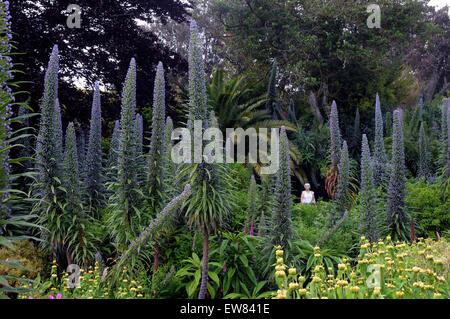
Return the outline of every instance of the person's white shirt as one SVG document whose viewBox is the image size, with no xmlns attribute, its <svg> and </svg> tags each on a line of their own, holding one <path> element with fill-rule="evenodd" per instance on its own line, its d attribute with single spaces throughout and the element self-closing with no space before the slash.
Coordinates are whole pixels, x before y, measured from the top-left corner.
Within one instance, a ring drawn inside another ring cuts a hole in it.
<svg viewBox="0 0 450 319">
<path fill-rule="evenodd" d="M 314 203 L 314 192 L 312 191 L 306 191 L 306 190 L 302 192 L 301 201 L 302 204 L 309 204 Z"/>
</svg>

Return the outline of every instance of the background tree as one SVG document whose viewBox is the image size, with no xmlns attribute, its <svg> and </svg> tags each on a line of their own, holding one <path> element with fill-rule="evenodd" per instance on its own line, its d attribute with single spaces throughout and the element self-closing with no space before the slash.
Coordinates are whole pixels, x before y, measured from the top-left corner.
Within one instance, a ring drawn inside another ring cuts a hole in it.
<svg viewBox="0 0 450 319">
<path fill-rule="evenodd" d="M 54 44 L 58 45 L 63 53 L 61 57 L 61 72 L 60 99 L 64 103 L 63 123 L 76 119 L 81 123 L 88 123 L 89 115 L 88 107 L 90 98 L 86 91 L 76 88 L 80 85 L 86 88 L 92 88 L 96 79 L 105 87 L 103 117 L 108 122 L 119 118 L 121 81 L 127 72 L 128 62 L 134 56 L 140 67 L 137 77 L 140 84 L 137 94 L 138 105 L 142 107 L 148 106 L 153 94 L 152 87 L 155 69 L 158 61 L 162 61 L 172 75 L 184 74 L 187 69 L 187 62 L 178 54 L 167 47 L 147 26 L 156 22 L 164 24 L 170 21 L 181 22 L 186 20 L 190 6 L 189 2 L 177 0 L 160 1 L 154 0 L 130 0 L 125 4 L 114 0 L 98 1 L 82 0 L 75 3 L 81 7 L 81 28 L 69 28 L 66 22 L 70 12 L 66 8 L 74 1 L 66 0 L 38 0 L 33 2 L 25 1 L 11 1 L 12 30 L 15 35 L 17 51 L 25 54 L 14 56 L 13 62 L 18 64 L 24 73 L 17 75 L 19 80 L 32 81 L 20 88 L 31 93 L 31 107 L 35 110 L 39 109 L 36 104 L 43 90 L 41 80 L 46 61 L 49 53 L 48 48 Z M 168 87 L 168 99 L 173 104 L 173 89 Z"/>
</svg>

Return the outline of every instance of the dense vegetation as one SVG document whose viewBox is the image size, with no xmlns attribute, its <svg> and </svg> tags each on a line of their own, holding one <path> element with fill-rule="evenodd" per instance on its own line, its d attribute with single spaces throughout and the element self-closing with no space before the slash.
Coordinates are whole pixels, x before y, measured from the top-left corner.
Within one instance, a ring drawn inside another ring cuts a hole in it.
<svg viewBox="0 0 450 319">
<path fill-rule="evenodd" d="M 342 5 L 331 8 L 312 2 L 297 1 L 308 12 L 297 22 L 294 2 L 281 8 L 273 1 L 213 1 L 203 14 L 224 15 L 225 31 L 236 34 L 229 48 L 238 59 L 246 54 L 256 60 L 241 59 L 242 65 L 223 65 L 211 72 L 205 61 L 211 50 L 205 51 L 204 34 L 195 19 L 190 21 L 185 81 L 171 83 L 165 58 L 157 63 L 142 58 L 143 48 L 125 58 L 119 49 L 115 57 L 129 66 L 122 78 L 119 113 L 105 117 L 106 96 L 117 95 L 118 85 L 112 89 L 101 79 L 118 76 L 117 70 L 100 70 L 97 58 L 84 65 L 86 72 L 95 70 L 90 97 L 90 120 L 78 125 L 82 119 L 64 109 L 67 87 L 68 47 L 53 44 L 41 81 L 42 99 L 23 91 L 20 57 L 14 62 L 14 53 L 28 47 L 14 45 L 8 1 L 0 2 L 0 297 L 20 298 L 358 298 L 449 298 L 450 150 L 450 100 L 446 79 L 442 89 L 419 90 L 412 105 L 402 104 L 403 97 L 415 93 L 408 85 L 393 85 L 399 81 L 415 82 L 400 71 L 414 31 L 421 40 L 436 44 L 442 38 L 428 36 L 448 32 L 448 17 L 443 28 L 427 14 L 432 9 L 420 1 L 408 2 L 397 13 L 398 1 L 380 1 L 386 8 L 385 16 L 399 21 L 399 29 L 367 30 L 358 22 L 365 10 L 358 4 L 341 17 Z M 175 163 L 172 156 L 177 126 L 193 134 L 213 128 L 276 128 L 266 141 L 279 139 L 279 168 L 274 175 L 260 174 L 264 163 L 224 163 L 206 162 Z M 316 192 L 317 205 L 298 204 L 300 186 L 309 181 Z M 358 37 L 337 32 L 349 15 Z M 184 6 L 173 0 L 175 21 L 184 21 Z M 259 63 L 267 63 L 268 74 L 254 75 Z M 153 99 L 151 108 L 139 108 L 143 97 Z M 153 84 L 152 94 L 138 95 L 147 89 L 149 78 Z M 264 25 L 269 25 L 264 41 L 258 41 Z M 166 7 L 158 7 L 157 16 L 167 16 Z M 288 31 L 279 35 L 278 29 L 286 23 Z M 311 92 L 308 109 L 302 103 Z M 320 107 L 316 100 L 322 94 L 325 98 Z M 202 12 L 193 12 L 206 24 Z M 290 84 L 299 89 L 288 94 Z M 176 93 L 166 90 L 171 85 L 177 88 Z M 24 96 L 35 100 L 24 104 Z M 175 118 L 168 117 L 170 105 Z M 149 41 L 143 36 L 132 41 Z M 309 32 L 315 25 L 320 31 Z M 410 19 L 415 14 L 424 19 Z M 443 80 L 439 69 L 437 81 Z"/>
</svg>

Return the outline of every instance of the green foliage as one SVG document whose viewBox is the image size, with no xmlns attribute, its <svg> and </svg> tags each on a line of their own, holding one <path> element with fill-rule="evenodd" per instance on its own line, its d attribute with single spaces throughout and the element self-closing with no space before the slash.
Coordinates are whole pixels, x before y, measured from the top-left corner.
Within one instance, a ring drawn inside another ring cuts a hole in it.
<svg viewBox="0 0 450 319">
<path fill-rule="evenodd" d="M 182 281 L 178 288 L 179 289 L 185 288 L 187 296 L 189 299 L 193 298 L 197 295 L 200 288 L 200 282 L 202 274 L 202 262 L 196 253 L 192 253 L 192 257 L 187 259 L 183 260 L 184 267 L 177 271 L 176 276 Z M 207 289 L 210 295 L 213 300 L 216 295 L 216 293 L 220 284 L 218 276 L 218 272 L 219 268 L 217 263 L 211 262 L 209 268 L 208 276 L 212 279 L 208 283 Z M 218 271 L 213 271 L 216 267 Z"/>
<path fill-rule="evenodd" d="M 417 234 L 424 237 L 436 238 L 438 232 L 442 237 L 449 228 L 450 214 L 450 199 L 448 196 L 443 200 L 441 196 L 442 191 L 438 184 L 430 184 L 422 179 L 416 182 L 408 182 L 406 190 L 407 195 L 406 200 L 407 206 L 410 211 L 414 213 L 415 219 L 418 227 Z"/>
<path fill-rule="evenodd" d="M 220 275 L 223 298 L 230 297 L 228 293 L 247 294 L 258 286 L 256 270 L 258 270 L 257 258 L 258 252 L 256 248 L 257 241 L 257 237 L 240 233 L 235 234 L 231 233 L 221 233 L 223 239 L 220 243 L 218 250 L 219 263 L 222 267 L 222 271 Z"/>
</svg>

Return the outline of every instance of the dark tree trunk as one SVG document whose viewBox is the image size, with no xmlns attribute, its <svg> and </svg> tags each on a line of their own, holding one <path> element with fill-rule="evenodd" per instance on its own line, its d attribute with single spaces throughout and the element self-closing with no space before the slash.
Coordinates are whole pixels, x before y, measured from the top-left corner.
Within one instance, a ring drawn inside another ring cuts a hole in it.
<svg viewBox="0 0 450 319">
<path fill-rule="evenodd" d="M 207 289 L 208 277 L 208 273 L 209 251 L 209 234 L 207 228 L 204 226 L 202 226 L 202 231 L 204 236 L 203 247 L 203 258 L 202 271 L 202 275 L 200 289 L 198 296 L 198 299 L 205 299 Z"/>
<path fill-rule="evenodd" d="M 316 97 L 313 91 L 310 91 L 309 97 L 308 98 L 308 102 L 314 115 L 316 119 L 319 123 L 323 123 L 323 119 L 322 115 L 318 106 Z"/>
</svg>

